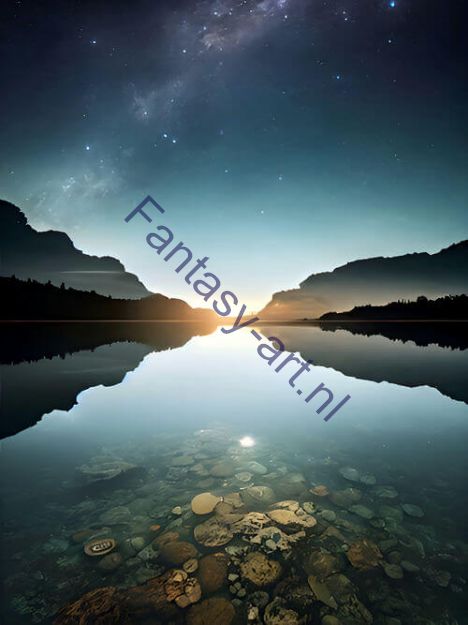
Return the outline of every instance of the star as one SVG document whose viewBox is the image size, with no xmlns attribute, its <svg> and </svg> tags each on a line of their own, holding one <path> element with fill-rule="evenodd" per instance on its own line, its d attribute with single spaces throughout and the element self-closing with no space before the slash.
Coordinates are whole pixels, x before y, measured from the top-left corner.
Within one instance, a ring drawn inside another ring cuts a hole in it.
<svg viewBox="0 0 468 625">
<path fill-rule="evenodd" d="M 91 146 L 90 145 L 86 145 L 85 148 L 86 151 L 90 151 L 91 150 Z"/>
</svg>

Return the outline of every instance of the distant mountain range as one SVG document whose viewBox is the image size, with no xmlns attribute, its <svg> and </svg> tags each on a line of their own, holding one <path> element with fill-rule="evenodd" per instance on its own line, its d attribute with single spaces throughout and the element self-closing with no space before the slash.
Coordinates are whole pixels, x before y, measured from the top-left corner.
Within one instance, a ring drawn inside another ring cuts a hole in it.
<svg viewBox="0 0 468 625">
<path fill-rule="evenodd" d="M 435 300 L 429 300 L 424 296 L 419 296 L 416 301 L 406 301 L 392 302 L 384 306 L 358 306 L 349 311 L 339 313 L 331 312 L 321 315 L 320 320 L 329 321 L 339 320 L 361 321 L 369 320 L 376 321 L 388 320 L 392 321 L 397 320 L 468 320 L 468 295 L 459 295 L 442 297 Z"/>
<path fill-rule="evenodd" d="M 393 257 L 379 257 L 354 261 L 339 267 L 333 271 L 313 274 L 300 284 L 299 288 L 275 293 L 271 301 L 258 315 L 263 320 L 288 320 L 308 318 L 313 319 L 331 311 L 341 312 L 360 305 L 384 305 L 397 299 L 413 299 L 422 294 L 429 298 L 468 293 L 468 239 L 433 254 L 425 253 L 416 253 Z"/>
<path fill-rule="evenodd" d="M 16 206 L 0 199 L 0 276 L 14 276 L 25 279 L 29 278 L 45 283 L 49 281 L 59 287 L 63 282 L 67 287 L 88 291 L 94 290 L 98 293 L 118 298 L 136 299 L 152 295 L 134 274 L 127 272 L 120 261 L 109 256 L 100 257 L 88 255 L 77 249 L 67 234 L 57 231 L 38 232 L 29 225 L 23 212 Z"/>
</svg>

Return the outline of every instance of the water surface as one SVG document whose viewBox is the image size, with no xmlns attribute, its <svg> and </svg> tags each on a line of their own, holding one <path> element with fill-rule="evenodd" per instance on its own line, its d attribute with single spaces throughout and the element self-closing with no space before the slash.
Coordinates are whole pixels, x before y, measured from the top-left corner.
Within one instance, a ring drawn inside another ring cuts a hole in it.
<svg viewBox="0 0 468 625">
<path fill-rule="evenodd" d="M 282 565 L 282 576 L 298 588 L 306 586 L 315 554 L 323 552 L 336 559 L 337 571 L 321 580 L 333 587 L 337 574 L 345 575 L 354 586 L 354 594 L 378 624 L 391 617 L 405 623 L 466 623 L 464 571 L 468 552 L 464 528 L 467 507 L 465 482 L 468 412 L 466 391 L 467 349 L 436 344 L 418 345 L 406 336 L 404 342 L 386 336 L 308 326 L 271 326 L 258 328 L 264 335 L 281 337 L 287 349 L 315 363 L 303 381 L 308 390 L 322 382 L 339 398 L 349 394 L 352 399 L 327 423 L 316 412 L 318 404 L 307 403 L 288 385 L 289 371 L 275 373 L 257 353 L 258 343 L 247 330 L 226 336 L 219 329 L 148 325 L 130 330 L 44 330 L 42 343 L 21 354 L 8 353 L 3 360 L 2 433 L 6 437 L 1 444 L 3 521 L 2 574 L 5 581 L 2 608 L 6 624 L 51 623 L 57 610 L 90 590 L 108 585 L 127 590 L 171 569 L 156 550 L 151 558 L 146 557 L 156 535 L 150 527 L 160 525 L 157 536 L 170 529 L 195 546 L 200 556 L 234 547 L 262 550 Z M 258 486 L 264 488 L 272 500 L 245 502 L 241 512 L 269 510 L 282 500 L 297 502 L 318 520 L 318 525 L 286 553 L 255 546 L 236 535 L 229 545 L 210 550 L 195 540 L 192 528 L 204 520 L 190 512 L 191 498 L 205 490 L 224 496 Z M 276 590 L 287 608 L 318 623 L 325 613 L 339 615 L 344 625 L 367 621 L 350 613 L 350 599 L 335 588 L 338 611 L 312 596 L 299 602 L 284 586 Z M 94 536 L 114 537 L 121 559 L 113 570 L 102 570 L 100 559 L 84 555 L 83 545 Z M 358 571 L 345 555 L 351 545 L 365 538 L 379 546 L 383 560 L 369 572 Z M 233 599 L 239 622 L 245 622 L 255 585 L 242 578 L 237 589 L 228 580 L 213 594 Z M 135 467 L 112 479 L 89 482 L 85 468 L 107 462 L 126 463 Z M 331 494 L 353 488 L 361 498 L 344 506 L 310 491 L 323 484 Z M 387 575 L 384 564 L 394 563 L 403 572 L 400 580 Z M 229 572 L 237 575 L 240 560 L 248 555 L 230 555 Z M 418 506 L 425 516 L 415 518 L 404 511 L 403 504 Z M 235 466 L 219 478 L 213 468 L 222 462 Z M 192 608 L 178 609 L 177 617 L 182 624 Z M 353 505 L 370 509 L 371 518 L 364 518 Z M 338 540 L 323 533 L 330 527 L 341 533 Z M 138 551 L 129 546 L 134 537 L 144 541 Z M 416 566 L 414 573 L 401 568 L 401 560 Z M 263 588 L 274 599 L 276 583 Z M 240 442 L 247 435 L 254 446 L 244 448 Z M 252 471 L 253 461 L 263 466 L 260 472 Z M 246 482 L 235 476 L 251 474 Z M 161 615 L 156 622 L 171 622 Z"/>
</svg>

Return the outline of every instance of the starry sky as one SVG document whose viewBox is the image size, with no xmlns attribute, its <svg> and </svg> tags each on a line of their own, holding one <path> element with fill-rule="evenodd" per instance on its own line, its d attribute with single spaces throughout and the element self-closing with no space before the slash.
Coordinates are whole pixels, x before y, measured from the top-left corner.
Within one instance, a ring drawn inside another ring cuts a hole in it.
<svg viewBox="0 0 468 625">
<path fill-rule="evenodd" d="M 144 242 L 148 224 L 124 224 L 123 217 L 149 193 L 167 210 L 158 218 L 198 255 L 210 257 L 208 267 L 254 311 L 262 307 L 274 291 L 295 287 L 311 273 L 328 270 L 355 258 L 439 249 L 467 237 L 467 176 L 465 41 L 466 10 L 462 3 L 427 0 L 301 0 L 85 1 L 3 2 L 0 56 L 3 87 L 0 102 L 0 196 L 21 206 L 34 228 L 65 230 L 81 250 L 98 255 L 113 254 L 139 275 L 149 289 L 184 299 L 195 306 L 204 303 Z"/>
</svg>

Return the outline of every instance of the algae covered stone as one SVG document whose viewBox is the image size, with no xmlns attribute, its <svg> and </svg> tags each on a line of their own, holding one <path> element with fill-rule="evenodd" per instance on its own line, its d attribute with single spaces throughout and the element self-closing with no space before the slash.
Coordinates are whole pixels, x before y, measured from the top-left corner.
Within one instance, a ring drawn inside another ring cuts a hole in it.
<svg viewBox="0 0 468 625">
<path fill-rule="evenodd" d="M 282 572 L 282 568 L 279 562 L 267 558 L 263 553 L 257 552 L 250 552 L 240 566 L 241 576 L 256 585 L 260 587 L 269 585 L 278 580 Z"/>
</svg>

